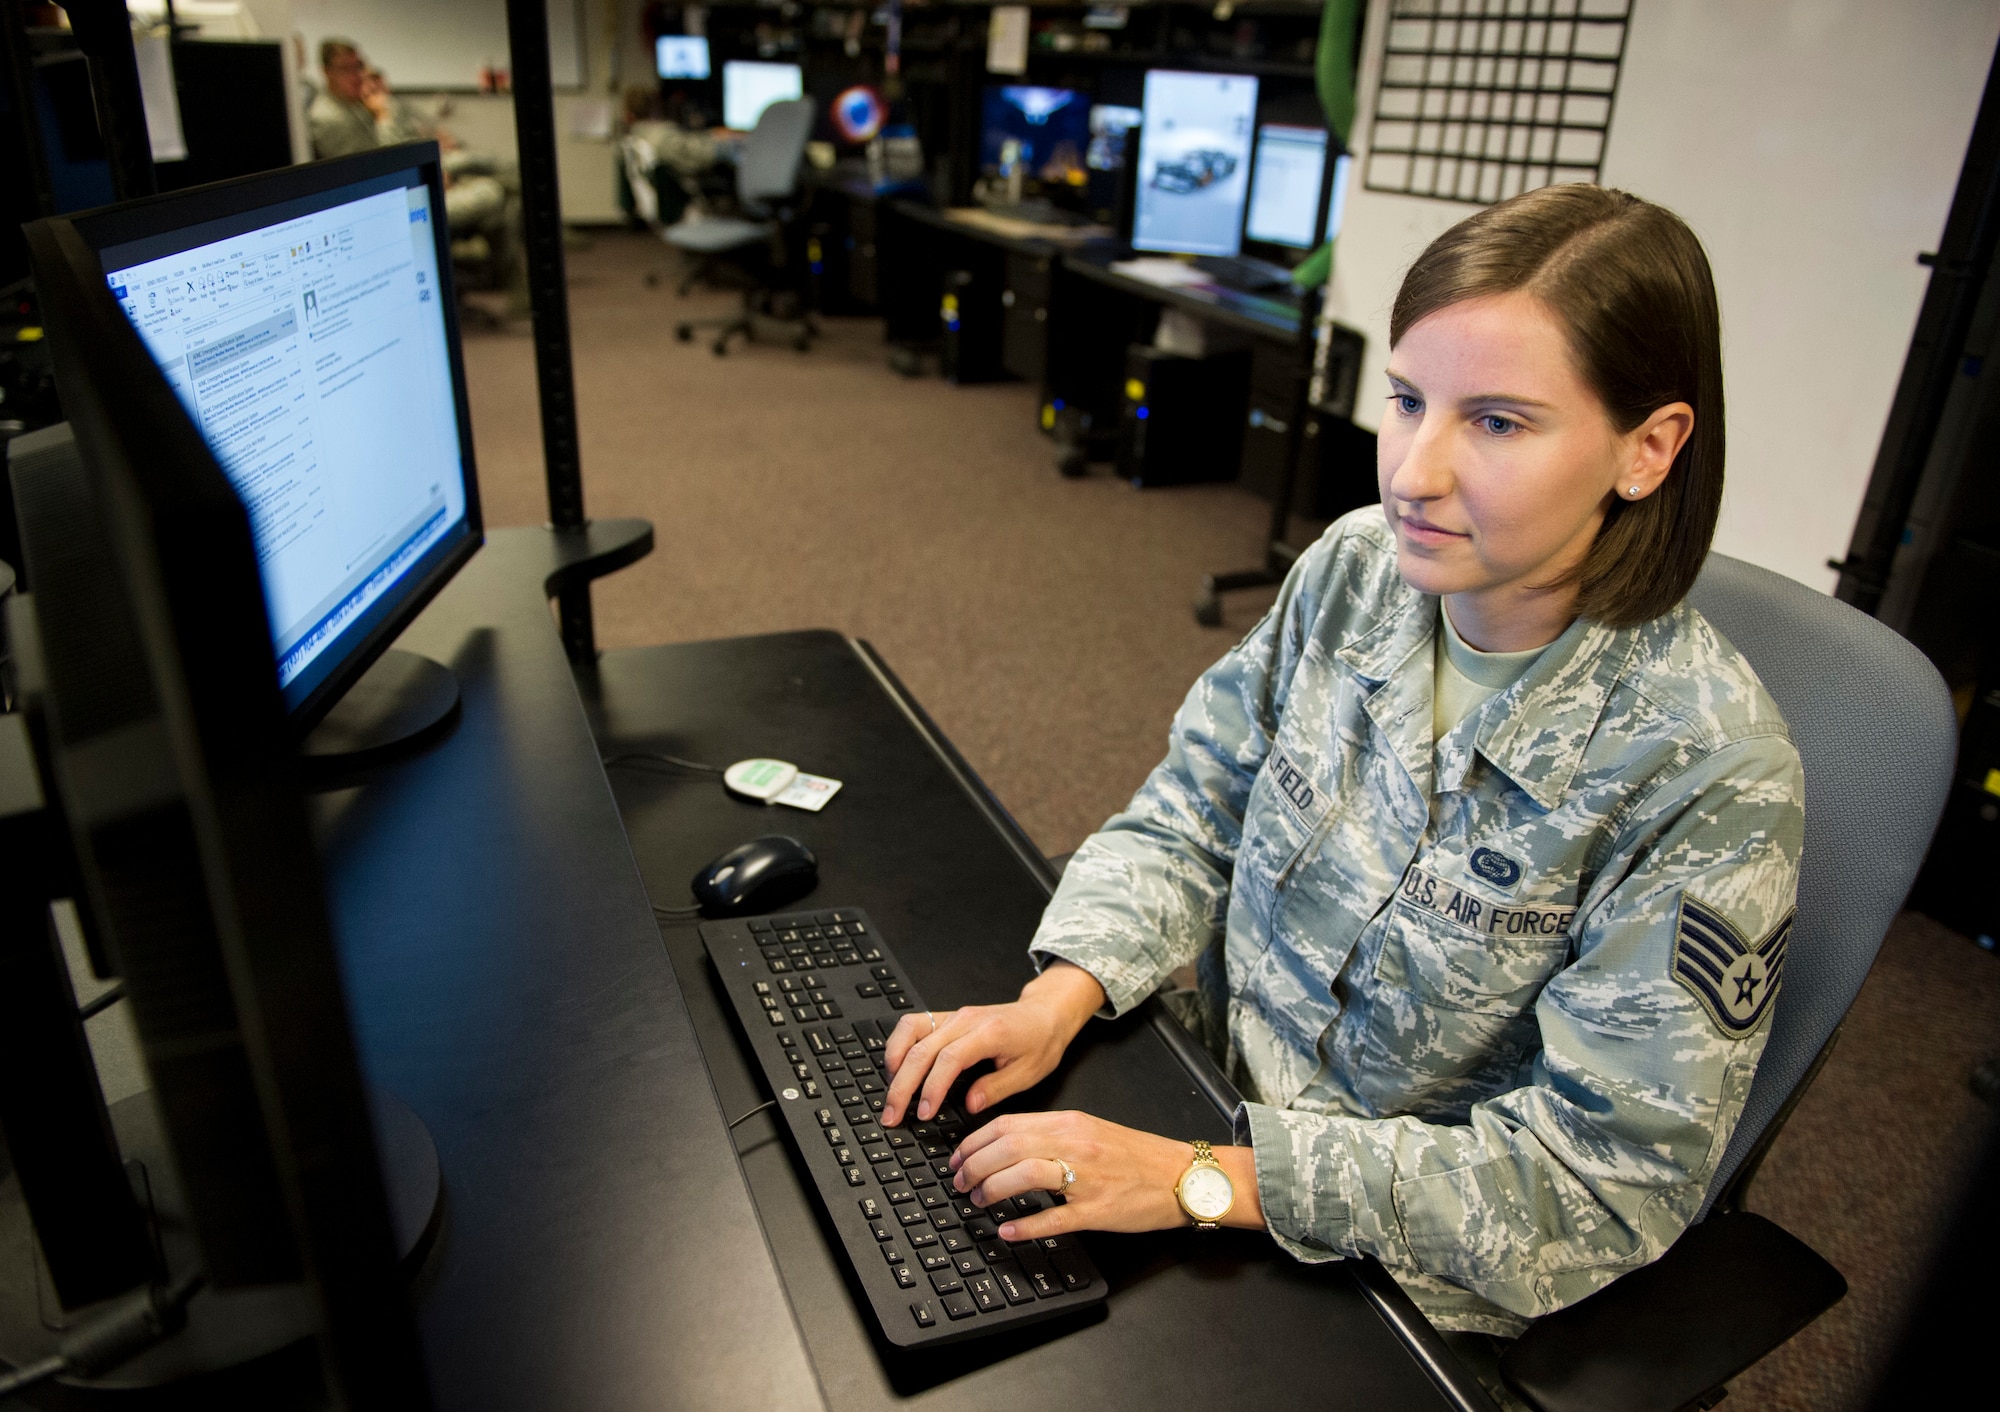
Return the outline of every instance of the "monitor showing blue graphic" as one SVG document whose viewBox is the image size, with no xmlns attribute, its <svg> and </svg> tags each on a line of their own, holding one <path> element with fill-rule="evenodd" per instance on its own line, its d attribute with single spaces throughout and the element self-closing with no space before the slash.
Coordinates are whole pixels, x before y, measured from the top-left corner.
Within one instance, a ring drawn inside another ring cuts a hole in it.
<svg viewBox="0 0 2000 1412">
<path fill-rule="evenodd" d="M 723 64 L 723 119 L 725 128 L 745 132 L 753 130 L 763 111 L 773 103 L 803 97 L 803 70 L 798 64 L 731 60 Z"/>
<path fill-rule="evenodd" d="M 1081 173 L 1091 137 L 1089 99 L 1082 93 L 1068 89 L 1010 85 L 986 87 L 984 92 L 981 146 L 981 168 L 1007 176 L 1018 163 L 1024 174 L 1052 181 L 1068 181 L 1071 173 Z"/>
<path fill-rule="evenodd" d="M 710 54 L 708 40 L 703 36 L 659 36 L 656 41 L 656 66 L 659 77 L 666 80 L 701 80 L 710 77 Z"/>
<path fill-rule="evenodd" d="M 1269 123 L 1258 127 L 1256 155 L 1245 228 L 1246 239 L 1300 249 L 1314 247 L 1321 211 L 1321 192 L 1327 140 L 1326 129 Z"/>
<path fill-rule="evenodd" d="M 228 218 L 206 220 L 100 248 L 99 257 L 112 291 L 237 491 L 249 515 L 264 584 L 280 687 L 294 708 L 444 559 L 477 534 L 476 491 L 469 490 L 470 448 L 462 439 L 448 285 L 440 283 L 438 222 L 425 166 L 416 166 Z"/>
<path fill-rule="evenodd" d="M 1136 249 L 1232 257 L 1239 252 L 1247 190 L 1259 80 L 1251 76 L 1155 70 L 1145 76 L 1132 242 Z"/>
</svg>

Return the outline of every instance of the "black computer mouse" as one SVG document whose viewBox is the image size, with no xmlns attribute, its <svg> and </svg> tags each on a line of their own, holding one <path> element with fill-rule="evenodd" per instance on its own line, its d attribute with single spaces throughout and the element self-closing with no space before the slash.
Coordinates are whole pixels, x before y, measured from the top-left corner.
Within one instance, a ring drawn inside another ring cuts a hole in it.
<svg viewBox="0 0 2000 1412">
<path fill-rule="evenodd" d="M 817 857 L 804 842 L 786 835 L 766 835 L 734 847 L 707 864 L 693 878 L 690 889 L 706 914 L 717 916 L 770 910 L 811 892 L 817 881 Z"/>
</svg>

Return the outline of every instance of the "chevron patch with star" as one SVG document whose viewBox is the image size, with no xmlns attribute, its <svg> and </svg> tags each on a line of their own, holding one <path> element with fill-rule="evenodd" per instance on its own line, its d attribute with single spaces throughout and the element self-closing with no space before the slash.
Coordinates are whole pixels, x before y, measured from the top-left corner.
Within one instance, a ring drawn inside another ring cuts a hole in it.
<svg viewBox="0 0 2000 1412">
<path fill-rule="evenodd" d="M 1790 912 L 1760 941 L 1753 946 L 1725 916 L 1696 898 L 1683 894 L 1679 907 L 1672 966 L 1673 978 L 1691 993 L 1727 1037 L 1742 1038 L 1753 1032 L 1763 1019 L 1781 983 L 1783 965 L 1795 912 Z"/>
</svg>

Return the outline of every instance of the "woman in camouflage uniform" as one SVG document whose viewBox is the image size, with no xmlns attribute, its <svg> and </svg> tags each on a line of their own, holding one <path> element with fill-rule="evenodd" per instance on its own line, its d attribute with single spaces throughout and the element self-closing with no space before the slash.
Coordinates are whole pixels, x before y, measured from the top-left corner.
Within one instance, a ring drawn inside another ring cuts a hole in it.
<svg viewBox="0 0 2000 1412">
<path fill-rule="evenodd" d="M 1378 443 L 1382 504 L 1345 516 L 1299 559 L 1264 621 L 1194 685 L 1172 726 L 1168 754 L 1130 804 L 1076 853 L 1030 947 L 1039 973 L 1014 1002 L 904 1018 L 885 1056 L 895 1074 L 882 1120 L 929 1116 L 964 1069 L 991 1059 L 965 1101 L 973 1113 L 1043 1078 L 1090 1016 L 1123 1014 L 1192 962 L 1199 980 L 1180 1007 L 1247 1097 L 1219 1161 L 1235 1190 L 1224 1224 L 1264 1228 L 1301 1260 L 1376 1255 L 1441 1328 L 1507 1335 L 1660 1255 L 1695 1215 L 1751 1085 L 1782 971 L 1802 835 L 1802 771 L 1783 719 L 1744 658 L 1683 600 L 1707 553 L 1723 490 L 1723 407 L 1716 295 L 1700 243 L 1672 213 L 1622 193 L 1573 184 L 1536 191 L 1479 212 L 1436 240 L 1407 274 L 1392 315 L 1389 401 Z M 1192 1161 L 1189 1144 L 1076 1113 L 1005 1115 L 971 1135 L 954 1156 L 957 1186 L 982 1204 L 1032 1188 L 1068 1190 L 1068 1202 L 1002 1227 L 1009 1240 L 1075 1229 L 1146 1230 L 1187 1223 L 1175 1186 Z"/>
</svg>

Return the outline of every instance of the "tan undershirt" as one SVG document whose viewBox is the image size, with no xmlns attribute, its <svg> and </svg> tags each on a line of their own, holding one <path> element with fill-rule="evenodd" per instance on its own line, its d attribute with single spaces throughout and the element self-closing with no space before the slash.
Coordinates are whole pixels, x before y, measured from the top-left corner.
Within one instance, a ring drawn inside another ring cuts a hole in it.
<svg viewBox="0 0 2000 1412">
<path fill-rule="evenodd" d="M 1439 614 L 1442 630 L 1437 634 L 1434 671 L 1434 739 L 1441 739 L 1494 695 L 1516 682 L 1547 648 L 1543 647 L 1515 652 L 1482 652 L 1467 644 L 1452 625 L 1449 614 L 1440 599 Z"/>
</svg>

